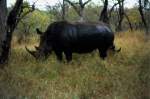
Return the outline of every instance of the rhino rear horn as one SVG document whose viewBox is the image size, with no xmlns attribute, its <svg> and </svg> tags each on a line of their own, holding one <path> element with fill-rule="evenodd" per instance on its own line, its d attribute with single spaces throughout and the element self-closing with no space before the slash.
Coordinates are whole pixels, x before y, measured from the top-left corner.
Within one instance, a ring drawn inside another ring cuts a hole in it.
<svg viewBox="0 0 150 99">
<path fill-rule="evenodd" d="M 44 33 L 42 32 L 41 32 L 37 27 L 36 30 L 38 35 L 42 35 Z"/>
</svg>

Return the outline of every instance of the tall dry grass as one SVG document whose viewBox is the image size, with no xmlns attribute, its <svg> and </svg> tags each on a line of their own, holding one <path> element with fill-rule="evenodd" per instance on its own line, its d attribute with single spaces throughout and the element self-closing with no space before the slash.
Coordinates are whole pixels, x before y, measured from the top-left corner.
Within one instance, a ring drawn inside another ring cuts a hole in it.
<svg viewBox="0 0 150 99">
<path fill-rule="evenodd" d="M 115 44 L 123 49 L 120 53 L 114 55 L 110 51 L 108 58 L 104 61 L 99 58 L 98 51 L 95 51 L 91 53 L 82 55 L 77 54 L 73 54 L 73 60 L 70 64 L 64 63 L 59 63 L 56 59 L 54 54 L 50 56 L 49 60 L 43 61 L 37 61 L 26 52 L 24 47 L 25 45 L 20 46 L 15 43 L 13 46 L 12 52 L 10 56 L 10 60 L 8 65 L 4 70 L 0 70 L 0 99 L 150 99 L 150 42 L 145 42 L 144 37 L 142 32 L 138 31 L 133 32 L 127 31 L 128 32 L 118 33 L 116 36 Z M 36 41 L 31 41 L 33 43 L 28 46 L 33 46 Z"/>
</svg>

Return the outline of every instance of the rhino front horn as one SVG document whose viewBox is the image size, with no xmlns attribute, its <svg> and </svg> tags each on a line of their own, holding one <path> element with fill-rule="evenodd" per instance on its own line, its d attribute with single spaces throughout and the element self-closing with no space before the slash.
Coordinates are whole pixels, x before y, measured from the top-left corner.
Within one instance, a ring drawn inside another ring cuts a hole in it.
<svg viewBox="0 0 150 99">
<path fill-rule="evenodd" d="M 36 53 L 36 51 L 31 51 L 25 46 L 27 52 L 31 54 L 33 57 L 37 58 Z"/>
<path fill-rule="evenodd" d="M 36 50 L 40 50 L 40 48 L 36 46 L 35 47 Z"/>
</svg>

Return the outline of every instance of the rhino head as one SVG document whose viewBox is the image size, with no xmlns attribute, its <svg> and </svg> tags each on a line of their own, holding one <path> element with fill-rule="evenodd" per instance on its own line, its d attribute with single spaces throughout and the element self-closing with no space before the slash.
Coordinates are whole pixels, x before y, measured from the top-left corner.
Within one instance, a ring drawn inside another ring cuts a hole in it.
<svg viewBox="0 0 150 99">
<path fill-rule="evenodd" d="M 45 32 L 42 32 L 37 28 L 36 30 L 38 35 L 40 36 L 40 42 L 38 46 L 35 46 L 35 50 L 33 51 L 32 51 L 26 47 L 25 47 L 27 52 L 31 54 L 31 55 L 37 59 L 47 59 L 52 50 L 52 48 L 50 42 L 47 41 L 49 41 L 48 38 L 47 34 L 49 33 Z"/>
</svg>

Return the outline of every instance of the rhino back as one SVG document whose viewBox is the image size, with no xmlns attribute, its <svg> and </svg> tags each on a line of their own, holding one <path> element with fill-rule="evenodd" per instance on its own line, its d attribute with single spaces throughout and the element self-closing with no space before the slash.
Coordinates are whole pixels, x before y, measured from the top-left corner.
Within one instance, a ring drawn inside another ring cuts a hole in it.
<svg viewBox="0 0 150 99">
<path fill-rule="evenodd" d="M 62 33 L 62 39 L 63 39 L 68 42 L 72 44 L 82 44 L 80 45 L 85 44 L 83 45 L 87 44 L 91 44 L 94 43 L 94 44 L 98 43 L 98 44 L 107 42 L 111 42 L 113 39 L 114 34 L 113 33 L 107 26 L 97 25 L 89 25 L 81 24 L 77 24 L 75 25 L 69 25 L 65 27 Z"/>
</svg>

